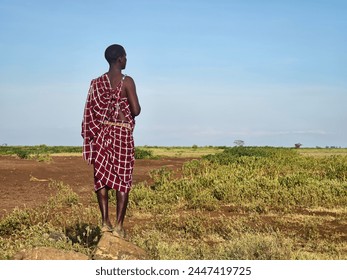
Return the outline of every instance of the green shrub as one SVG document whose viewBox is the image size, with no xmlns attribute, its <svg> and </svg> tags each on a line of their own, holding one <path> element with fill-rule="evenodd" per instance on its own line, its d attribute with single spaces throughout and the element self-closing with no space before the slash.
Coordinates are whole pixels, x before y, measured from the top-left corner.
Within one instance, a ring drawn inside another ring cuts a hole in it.
<svg viewBox="0 0 347 280">
<path fill-rule="evenodd" d="M 26 209 L 22 210 L 15 208 L 11 213 L 2 219 L 0 221 L 0 235 L 2 236 L 11 234 L 31 224 L 31 211 Z"/>
<path fill-rule="evenodd" d="M 30 158 L 30 153 L 28 151 L 22 150 L 18 150 L 15 152 L 17 156 L 21 159 L 26 159 Z"/>
<path fill-rule="evenodd" d="M 153 153 L 151 150 L 143 149 L 139 148 L 135 148 L 135 159 L 150 159 L 154 158 Z"/>
</svg>

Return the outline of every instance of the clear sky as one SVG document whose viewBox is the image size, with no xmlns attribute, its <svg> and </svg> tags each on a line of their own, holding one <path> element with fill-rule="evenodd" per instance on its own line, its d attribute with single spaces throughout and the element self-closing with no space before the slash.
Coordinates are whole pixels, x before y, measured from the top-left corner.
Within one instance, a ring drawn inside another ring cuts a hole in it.
<svg viewBox="0 0 347 280">
<path fill-rule="evenodd" d="M 135 127 L 135 145 L 186 146 L 224 145 L 233 146 L 235 140 L 243 140 L 248 146 L 292 146 L 300 142 L 304 147 L 347 146 L 347 1 L 341 0 L 261 0 L 154 0 L 100 1 L 80 0 L 38 1 L 0 0 L 0 144 L 17 145 L 81 145 L 80 127 L 90 80 L 108 71 L 108 65 L 103 56 L 106 46 L 115 43 L 123 45 L 127 51 L 128 65 L 124 72 L 134 78 L 142 110 Z"/>
</svg>

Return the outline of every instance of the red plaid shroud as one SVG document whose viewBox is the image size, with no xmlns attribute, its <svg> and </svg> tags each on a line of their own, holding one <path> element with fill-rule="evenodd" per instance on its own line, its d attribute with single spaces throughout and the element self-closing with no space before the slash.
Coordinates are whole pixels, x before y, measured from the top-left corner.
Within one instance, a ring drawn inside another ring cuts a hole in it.
<svg viewBox="0 0 347 280">
<path fill-rule="evenodd" d="M 94 164 L 94 187 L 96 191 L 106 186 L 124 192 L 130 191 L 132 184 L 132 177 L 134 162 L 134 149 L 133 130 L 135 125 L 135 121 L 131 114 L 129 104 L 127 98 L 121 98 L 120 96 L 125 75 L 116 88 L 112 89 L 108 76 L 105 74 L 91 81 L 87 99 L 84 111 L 84 115 L 82 123 L 83 151 L 83 158 L 90 164 Z M 104 124 L 104 121 L 116 122 L 119 114 L 119 110 L 121 110 L 131 128 L 122 127 Z"/>
</svg>

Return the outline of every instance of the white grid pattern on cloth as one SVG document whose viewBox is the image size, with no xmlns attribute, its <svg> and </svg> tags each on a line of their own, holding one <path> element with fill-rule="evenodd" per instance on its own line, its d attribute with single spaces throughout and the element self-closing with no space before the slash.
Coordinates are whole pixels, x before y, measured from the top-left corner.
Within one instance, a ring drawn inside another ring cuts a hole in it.
<svg viewBox="0 0 347 280">
<path fill-rule="evenodd" d="M 124 77 L 116 89 L 112 89 L 110 82 L 106 74 L 105 74 L 96 79 L 92 80 L 86 103 L 82 125 L 82 137 L 84 138 L 83 149 L 83 158 L 94 165 L 94 188 L 97 190 L 106 186 L 123 192 L 127 192 L 131 189 L 133 168 L 134 164 L 134 148 L 133 131 L 135 122 L 131 115 L 130 107 L 126 98 L 120 98 L 121 89 Z M 118 114 L 117 110 L 109 110 L 109 105 L 114 106 L 115 102 L 120 102 L 120 109 L 130 125 L 131 129 L 103 124 L 104 120 L 114 120 Z M 108 114 L 112 112 L 113 116 Z"/>
<path fill-rule="evenodd" d="M 134 163 L 134 143 L 131 131 L 123 127 L 109 126 L 102 131 L 100 136 L 96 142 L 96 147 L 99 152 L 96 157 L 94 165 L 95 173 L 95 190 L 98 190 L 106 185 L 111 188 L 126 192 L 131 189 L 132 181 L 132 175 Z"/>
</svg>

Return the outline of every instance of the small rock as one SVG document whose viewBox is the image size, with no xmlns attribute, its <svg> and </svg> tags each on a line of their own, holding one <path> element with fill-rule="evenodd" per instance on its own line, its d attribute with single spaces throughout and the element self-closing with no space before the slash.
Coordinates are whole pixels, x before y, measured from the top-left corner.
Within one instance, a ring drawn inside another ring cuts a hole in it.
<svg viewBox="0 0 347 280">
<path fill-rule="evenodd" d="M 54 241 L 67 241 L 68 239 L 63 233 L 59 232 L 51 232 L 48 237 L 49 240 Z"/>
</svg>

